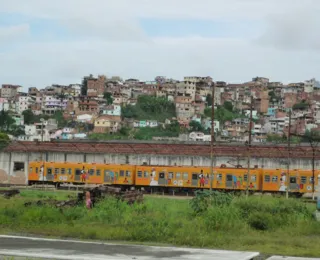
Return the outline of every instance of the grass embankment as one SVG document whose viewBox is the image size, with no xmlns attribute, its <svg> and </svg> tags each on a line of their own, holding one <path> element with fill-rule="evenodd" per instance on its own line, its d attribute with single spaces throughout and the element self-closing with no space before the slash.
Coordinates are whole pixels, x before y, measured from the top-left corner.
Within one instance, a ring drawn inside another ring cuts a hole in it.
<svg viewBox="0 0 320 260">
<path fill-rule="evenodd" d="M 0 233 L 14 232 L 86 239 L 127 241 L 153 243 L 162 243 L 187 246 L 256 251 L 267 254 L 276 254 L 298 256 L 320 256 L 320 223 L 313 220 L 312 213 L 315 209 L 315 205 L 308 205 L 296 199 L 283 199 L 267 197 L 234 198 L 230 204 L 223 206 L 213 205 L 200 213 L 195 213 L 195 209 L 202 208 L 191 204 L 190 200 L 180 200 L 146 197 L 144 204 L 130 206 L 112 199 L 108 199 L 96 205 L 94 209 L 89 211 L 82 206 L 62 210 L 48 207 L 24 207 L 24 202 L 36 199 L 54 198 L 65 199 L 68 193 L 47 192 L 45 196 L 43 192 L 22 191 L 21 195 L 9 200 L 0 198 Z"/>
</svg>

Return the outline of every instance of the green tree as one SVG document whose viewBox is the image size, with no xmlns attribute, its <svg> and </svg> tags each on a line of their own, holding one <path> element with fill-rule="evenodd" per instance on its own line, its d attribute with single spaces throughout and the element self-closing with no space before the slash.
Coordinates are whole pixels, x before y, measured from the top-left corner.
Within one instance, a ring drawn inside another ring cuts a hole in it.
<svg viewBox="0 0 320 260">
<path fill-rule="evenodd" d="M 223 105 L 224 108 L 231 112 L 233 111 L 233 106 L 231 102 L 229 101 L 225 101 Z"/>
<path fill-rule="evenodd" d="M 33 114 L 32 110 L 28 109 L 29 110 L 24 110 L 22 113 L 22 114 L 24 118 L 24 122 L 27 126 L 28 125 L 32 124 L 36 122 L 36 116 Z"/>
<path fill-rule="evenodd" d="M 192 120 L 189 124 L 190 128 L 191 131 L 202 132 L 204 132 L 205 128 L 204 130 L 204 127 L 201 125 L 202 124 L 197 121 Z"/>
<path fill-rule="evenodd" d="M 0 130 L 4 132 L 8 132 L 10 129 L 15 123 L 15 121 L 10 115 L 7 111 L 2 110 L 0 113 Z"/>
<path fill-rule="evenodd" d="M 113 102 L 112 94 L 109 92 L 105 92 L 104 95 L 104 99 L 106 99 L 107 103 L 107 105 L 111 105 Z"/>
<path fill-rule="evenodd" d="M 212 95 L 211 94 L 207 94 L 206 99 L 207 106 L 211 107 L 212 105 Z"/>
<path fill-rule="evenodd" d="M 10 139 L 8 135 L 6 133 L 0 132 L 0 149 L 4 148 L 5 147 L 10 143 Z"/>
<path fill-rule="evenodd" d="M 61 111 L 56 111 L 53 117 L 57 122 L 59 128 L 64 127 L 67 125 L 67 121 L 64 119 L 63 114 Z"/>
</svg>

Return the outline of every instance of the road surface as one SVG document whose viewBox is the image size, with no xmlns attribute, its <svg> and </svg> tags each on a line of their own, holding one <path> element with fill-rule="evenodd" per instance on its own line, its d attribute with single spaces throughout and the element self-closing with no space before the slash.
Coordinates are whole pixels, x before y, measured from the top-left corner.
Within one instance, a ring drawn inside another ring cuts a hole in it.
<svg viewBox="0 0 320 260">
<path fill-rule="evenodd" d="M 259 253 L 251 252 L 242 252 L 215 250 L 197 249 L 170 247 L 141 246 L 137 245 L 115 244 L 99 242 L 78 241 L 72 240 L 51 239 L 13 236 L 0 235 L 0 260 L 4 256 L 13 256 L 17 259 L 22 259 L 22 257 L 34 258 L 84 260 L 133 260 L 180 260 L 184 259 L 205 260 L 249 260 L 259 255 Z"/>
</svg>

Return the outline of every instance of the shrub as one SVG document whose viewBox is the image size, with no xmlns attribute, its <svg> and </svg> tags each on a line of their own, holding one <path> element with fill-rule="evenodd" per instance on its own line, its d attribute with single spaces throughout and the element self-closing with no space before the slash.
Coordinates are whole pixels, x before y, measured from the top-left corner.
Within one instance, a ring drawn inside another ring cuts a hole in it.
<svg viewBox="0 0 320 260">
<path fill-rule="evenodd" d="M 218 191 L 214 191 L 206 190 L 204 191 L 196 191 L 195 193 L 195 197 L 190 201 L 192 210 L 193 209 L 194 213 L 199 214 L 206 211 L 210 206 L 226 206 L 230 205 L 233 199 L 233 196 L 229 193 L 223 193 Z"/>
</svg>

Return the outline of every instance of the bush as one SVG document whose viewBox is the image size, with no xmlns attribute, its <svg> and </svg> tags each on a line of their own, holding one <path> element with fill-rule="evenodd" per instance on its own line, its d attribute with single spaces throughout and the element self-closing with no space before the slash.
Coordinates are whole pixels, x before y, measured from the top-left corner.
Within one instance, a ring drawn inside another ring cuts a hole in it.
<svg viewBox="0 0 320 260">
<path fill-rule="evenodd" d="M 211 191 L 209 190 L 201 191 L 200 190 L 195 192 L 195 196 L 191 201 L 191 207 L 196 214 L 198 214 L 204 212 L 211 206 L 225 206 L 230 205 L 233 199 L 233 196 L 229 193 L 224 193 L 217 191 Z"/>
<path fill-rule="evenodd" d="M 257 230 L 265 231 L 266 230 L 271 229 L 273 225 L 272 216 L 271 214 L 263 212 L 254 212 L 248 219 L 248 224 L 253 228 Z"/>
</svg>

